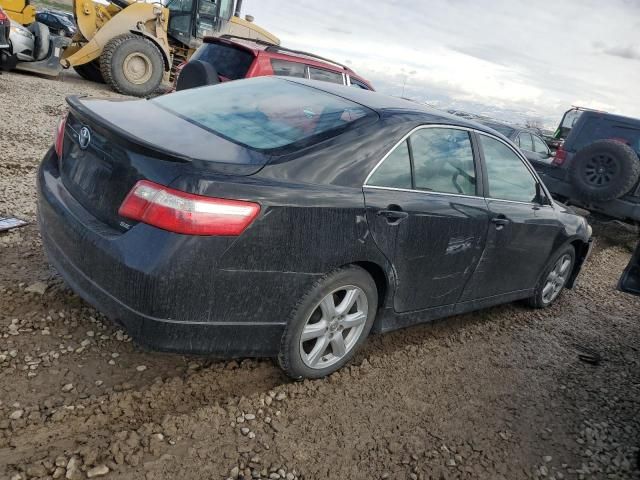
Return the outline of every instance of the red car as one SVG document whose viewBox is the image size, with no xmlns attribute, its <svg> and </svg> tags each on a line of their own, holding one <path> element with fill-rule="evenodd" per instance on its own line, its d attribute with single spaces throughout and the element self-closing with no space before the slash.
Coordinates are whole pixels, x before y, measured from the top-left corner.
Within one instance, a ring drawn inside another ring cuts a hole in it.
<svg viewBox="0 0 640 480">
<path fill-rule="evenodd" d="M 346 66 L 310 53 L 298 51 L 261 41 L 229 36 L 205 38 L 203 44 L 198 48 L 189 61 L 178 67 L 174 84 L 176 91 L 233 80 L 262 76 L 270 76 L 274 75 L 313 79 L 370 90 L 375 90 L 368 81 L 358 75 Z"/>
</svg>

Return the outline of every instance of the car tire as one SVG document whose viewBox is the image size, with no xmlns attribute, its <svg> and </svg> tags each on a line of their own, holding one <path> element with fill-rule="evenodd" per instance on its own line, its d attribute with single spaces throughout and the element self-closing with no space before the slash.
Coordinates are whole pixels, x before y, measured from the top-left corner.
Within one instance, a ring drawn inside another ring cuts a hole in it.
<svg viewBox="0 0 640 480">
<path fill-rule="evenodd" d="M 164 69 L 164 60 L 161 52 L 153 42 L 139 35 L 133 34 L 122 34 L 112 39 L 106 44 L 100 57 L 101 73 L 106 83 L 119 93 L 140 97 L 148 96 L 158 89 L 162 80 Z"/>
<path fill-rule="evenodd" d="M 374 322 L 378 306 L 378 295 L 376 285 L 372 277 L 363 269 L 357 266 L 350 266 L 333 271 L 316 282 L 302 298 L 291 315 L 282 338 L 278 361 L 281 367 L 288 376 L 296 380 L 320 378 L 332 373 L 345 365 L 366 339 Z M 303 341 L 303 332 L 308 339 Z"/>
<path fill-rule="evenodd" d="M 176 91 L 178 91 L 210 85 L 214 85 L 220 82 L 219 76 L 214 66 L 207 62 L 196 60 L 192 60 L 185 64 L 180 73 L 176 82 Z"/>
<path fill-rule="evenodd" d="M 540 277 L 535 289 L 534 295 L 526 300 L 526 303 L 533 308 L 546 308 L 555 302 L 564 288 L 572 273 L 575 262 L 576 255 L 574 247 L 569 245 L 564 247 L 554 255 Z"/>
<path fill-rule="evenodd" d="M 625 195 L 634 187 L 640 177 L 640 160 L 634 150 L 624 143 L 609 139 L 597 141 L 587 146 L 578 152 L 573 159 L 569 171 L 570 181 L 583 200 L 590 201 L 610 201 Z"/>
<path fill-rule="evenodd" d="M 99 61 L 97 59 L 82 65 L 77 65 L 73 67 L 76 72 L 84 79 L 98 83 L 105 83 L 101 70 Z"/>
</svg>

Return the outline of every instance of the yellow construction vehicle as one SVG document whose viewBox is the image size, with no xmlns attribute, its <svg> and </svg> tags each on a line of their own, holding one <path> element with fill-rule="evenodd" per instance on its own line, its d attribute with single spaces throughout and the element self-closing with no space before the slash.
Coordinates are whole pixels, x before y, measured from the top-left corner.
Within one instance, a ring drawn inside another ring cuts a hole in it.
<svg viewBox="0 0 640 480">
<path fill-rule="evenodd" d="M 188 59 L 193 51 L 199 46 L 204 36 L 236 35 L 279 44 L 279 39 L 253 23 L 251 17 L 240 18 L 241 0 L 163 0 L 163 4 L 131 0 L 74 0 L 73 9 L 78 28 L 78 32 L 62 52 L 60 62 L 63 68 L 73 67 L 83 78 L 107 83 L 118 92 L 138 96 L 147 96 L 157 89 L 163 78 L 170 79 L 173 68 Z M 33 24 L 36 12 L 27 0 L 0 0 L 0 5 L 14 21 L 27 25 Z M 62 49 L 54 46 L 55 37 L 51 36 L 49 63 Z M 27 70 L 38 71 L 26 62 L 20 62 L 17 67 Z M 39 65 L 40 70 L 46 66 Z"/>
</svg>

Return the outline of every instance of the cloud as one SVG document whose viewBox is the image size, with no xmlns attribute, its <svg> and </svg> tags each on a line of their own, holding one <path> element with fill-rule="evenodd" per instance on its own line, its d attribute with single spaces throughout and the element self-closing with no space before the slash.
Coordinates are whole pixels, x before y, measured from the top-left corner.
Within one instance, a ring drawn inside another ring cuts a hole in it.
<svg viewBox="0 0 640 480">
<path fill-rule="evenodd" d="M 636 43 L 640 3 L 635 0 L 608 0 L 604 16 L 601 0 L 537 0 L 486 0 L 482 2 L 437 0 L 426 2 L 391 0 L 352 0 L 348 2 L 305 0 L 284 3 L 276 0 L 247 0 L 243 3 L 245 12 L 254 14 L 257 23 L 278 35 L 286 46 L 310 51 L 343 62 L 349 58 L 351 68 L 372 82 L 378 91 L 399 96 L 404 89 L 405 95 L 420 101 L 431 101 L 443 106 L 452 105 L 511 115 L 530 115 L 543 119 L 550 126 L 556 125 L 565 110 L 577 102 L 585 106 L 603 106 L 617 113 L 640 117 L 640 96 L 628 94 L 636 90 L 638 67 L 639 51 Z"/>
<path fill-rule="evenodd" d="M 602 52 L 608 55 L 614 56 L 626 59 L 635 60 L 640 60 L 640 47 L 636 46 L 629 45 L 627 46 L 615 46 L 604 48 L 603 47 Z"/>
</svg>

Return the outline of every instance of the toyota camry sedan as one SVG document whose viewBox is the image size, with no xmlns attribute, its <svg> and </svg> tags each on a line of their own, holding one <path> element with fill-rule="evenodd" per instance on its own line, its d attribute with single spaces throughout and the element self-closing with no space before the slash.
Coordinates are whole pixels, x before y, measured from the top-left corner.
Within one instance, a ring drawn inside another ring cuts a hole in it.
<svg viewBox="0 0 640 480">
<path fill-rule="evenodd" d="M 522 154 L 509 140 L 487 127 L 382 94 L 307 80 L 263 77 L 178 92 L 149 100 L 122 101 L 69 97 L 70 112 L 60 123 L 55 144 L 43 159 L 38 176 L 40 229 L 48 258 L 72 289 L 104 313 L 123 324 L 136 342 L 157 350 L 209 354 L 223 357 L 274 356 L 292 378 L 316 378 L 329 374 L 347 363 L 371 332 L 384 332 L 501 303 L 524 300 L 536 308 L 547 307 L 559 298 L 563 289 L 572 287 L 590 248 L 591 230 L 585 220 L 554 201 Z"/>
</svg>

